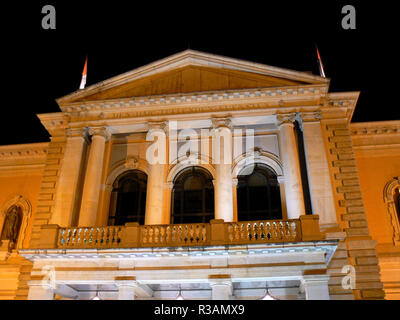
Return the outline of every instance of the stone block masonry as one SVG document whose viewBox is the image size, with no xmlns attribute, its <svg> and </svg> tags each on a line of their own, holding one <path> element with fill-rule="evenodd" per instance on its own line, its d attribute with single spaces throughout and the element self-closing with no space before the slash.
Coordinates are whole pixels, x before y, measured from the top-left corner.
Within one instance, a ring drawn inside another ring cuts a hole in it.
<svg viewBox="0 0 400 320">
<path fill-rule="evenodd" d="M 383 285 L 380 279 L 380 270 L 376 248 L 377 242 L 371 238 L 366 217 L 356 162 L 354 154 L 348 122 L 343 120 L 334 122 L 326 121 L 323 122 L 326 136 L 326 142 L 329 152 L 328 157 L 330 165 L 331 175 L 333 178 L 334 192 L 339 222 L 346 234 L 346 239 L 342 240 L 335 254 L 330 263 L 328 271 L 331 276 L 329 288 L 333 300 L 336 296 L 341 299 L 352 290 L 343 290 L 341 280 L 345 274 L 341 271 L 344 265 L 348 264 L 354 266 L 356 273 L 356 278 L 355 287 L 352 291 L 355 299 L 384 299 Z"/>
</svg>

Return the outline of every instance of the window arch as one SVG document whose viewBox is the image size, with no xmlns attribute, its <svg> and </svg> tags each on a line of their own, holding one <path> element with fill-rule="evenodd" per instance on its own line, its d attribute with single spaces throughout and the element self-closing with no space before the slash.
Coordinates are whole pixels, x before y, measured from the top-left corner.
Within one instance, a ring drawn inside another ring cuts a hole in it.
<svg viewBox="0 0 400 320">
<path fill-rule="evenodd" d="M 144 172 L 137 170 L 133 170 L 124 173 L 118 177 L 114 183 L 111 198 L 109 218 L 108 225 L 123 225 L 128 222 L 137 222 L 140 224 L 144 224 L 145 218 L 146 199 L 147 187 L 147 176 Z"/>
<path fill-rule="evenodd" d="M 237 204 L 238 220 L 241 221 L 263 220 L 274 219 L 282 219 L 282 209 L 280 193 L 280 187 L 277 176 L 273 170 L 264 164 L 256 163 L 256 164 L 245 167 L 240 172 L 238 176 L 237 193 Z"/>
<path fill-rule="evenodd" d="M 205 223 L 214 218 L 214 197 L 213 176 L 205 169 L 198 166 L 193 166 L 182 170 L 178 174 L 174 180 L 174 186 L 172 191 L 171 212 L 171 223 L 175 224 L 182 223 Z"/>
</svg>

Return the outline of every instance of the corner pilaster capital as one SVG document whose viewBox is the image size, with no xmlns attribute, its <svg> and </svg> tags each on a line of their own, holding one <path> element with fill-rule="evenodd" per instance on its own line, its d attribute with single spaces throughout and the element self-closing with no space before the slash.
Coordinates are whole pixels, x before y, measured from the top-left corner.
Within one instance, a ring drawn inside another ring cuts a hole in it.
<svg viewBox="0 0 400 320">
<path fill-rule="evenodd" d="M 66 129 L 66 137 L 69 138 L 81 137 L 82 138 L 87 142 L 88 142 L 89 135 L 88 128 L 86 127 L 82 127 L 78 128 L 70 128 Z"/>
<path fill-rule="evenodd" d="M 100 136 L 106 139 L 106 141 L 110 139 L 112 134 L 108 127 L 104 126 L 100 126 L 102 127 L 90 127 L 89 129 L 89 133 L 92 137 L 96 136 Z"/>
<path fill-rule="evenodd" d="M 278 126 L 285 125 L 294 125 L 294 123 L 296 120 L 296 113 L 288 113 L 284 114 L 278 114 L 276 115 L 277 123 Z"/>
</svg>

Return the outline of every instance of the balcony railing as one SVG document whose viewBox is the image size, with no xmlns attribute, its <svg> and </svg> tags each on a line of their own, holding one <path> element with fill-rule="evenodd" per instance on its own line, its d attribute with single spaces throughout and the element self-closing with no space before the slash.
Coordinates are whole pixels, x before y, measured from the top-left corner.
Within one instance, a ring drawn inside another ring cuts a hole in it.
<svg viewBox="0 0 400 320">
<path fill-rule="evenodd" d="M 221 220 L 213 220 L 209 223 L 190 224 L 154 225 L 140 225 L 136 223 L 128 223 L 124 226 L 88 227 L 79 227 L 61 228 L 57 225 L 42 225 L 40 248 L 61 248 L 65 249 L 80 248 L 93 248 L 97 249 L 106 248 L 164 247 L 244 244 L 293 242 L 317 240 L 324 239 L 319 230 L 319 217 L 315 215 L 300 216 L 300 219 L 235 222 L 225 222 Z"/>
</svg>

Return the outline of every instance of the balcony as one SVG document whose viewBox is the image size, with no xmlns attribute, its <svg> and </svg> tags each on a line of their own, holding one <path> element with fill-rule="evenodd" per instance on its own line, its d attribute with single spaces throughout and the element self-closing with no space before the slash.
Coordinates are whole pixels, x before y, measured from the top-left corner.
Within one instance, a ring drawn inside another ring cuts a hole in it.
<svg viewBox="0 0 400 320">
<path fill-rule="evenodd" d="M 298 219 L 230 222 L 225 222 L 221 220 L 211 220 L 210 223 L 158 225 L 140 225 L 136 223 L 128 223 L 123 226 L 83 227 L 76 227 L 62 228 L 57 225 L 42 225 L 40 243 L 38 249 L 98 249 L 123 248 L 170 247 L 175 247 L 229 245 L 238 245 L 272 243 L 288 243 L 323 240 L 324 238 L 319 229 L 319 215 L 305 215 Z"/>
</svg>

